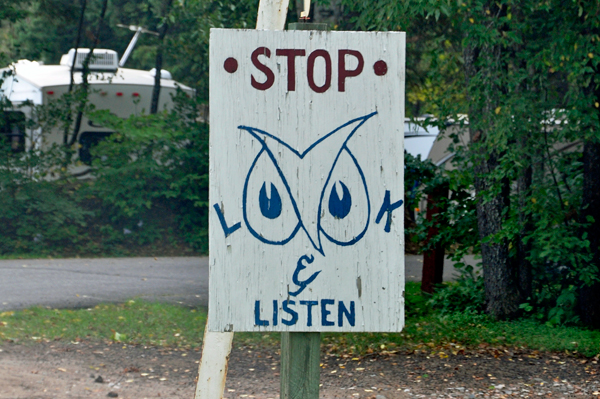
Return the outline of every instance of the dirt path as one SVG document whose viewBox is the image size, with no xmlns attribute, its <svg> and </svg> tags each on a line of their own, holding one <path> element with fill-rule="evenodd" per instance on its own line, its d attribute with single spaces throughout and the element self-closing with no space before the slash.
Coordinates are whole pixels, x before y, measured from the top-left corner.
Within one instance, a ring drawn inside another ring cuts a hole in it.
<svg viewBox="0 0 600 399">
<path fill-rule="evenodd" d="M 481 398 L 535 397 L 566 398 L 600 398 L 600 369 L 597 359 L 585 359 L 562 355 L 527 352 L 520 353 L 483 349 L 477 352 L 430 356 L 423 353 L 404 353 L 373 357 L 357 358 L 322 355 L 321 398 L 354 398 L 387 399 L 418 397 L 427 398 Z M 131 399 L 156 398 L 193 399 L 200 352 L 194 351 L 174 350 L 103 344 L 50 342 L 30 345 L 6 344 L 0 345 L 0 399 L 100 398 L 113 397 Z M 225 398 L 279 398 L 279 356 L 272 350 L 238 347 L 231 354 Z"/>
</svg>

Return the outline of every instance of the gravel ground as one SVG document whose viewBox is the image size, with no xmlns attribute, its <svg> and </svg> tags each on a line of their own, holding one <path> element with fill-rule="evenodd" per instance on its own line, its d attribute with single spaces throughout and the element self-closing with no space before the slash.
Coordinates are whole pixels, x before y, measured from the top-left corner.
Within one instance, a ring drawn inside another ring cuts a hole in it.
<svg viewBox="0 0 600 399">
<path fill-rule="evenodd" d="M 418 398 L 600 398 L 600 369 L 597 358 L 589 359 L 563 354 L 483 348 L 477 351 L 449 353 L 438 352 L 435 356 L 422 352 L 405 352 L 355 358 L 345 355 L 322 354 L 321 398 L 364 398 L 373 399 Z M 0 345 L 0 399 L 101 398 L 112 397 L 138 399 L 153 398 L 192 399 L 194 395 L 200 352 L 146 347 L 81 342 L 65 343 L 59 341 L 24 345 L 12 343 Z M 275 349 L 238 347 L 231 353 L 225 398 L 279 398 L 279 356 Z"/>
</svg>

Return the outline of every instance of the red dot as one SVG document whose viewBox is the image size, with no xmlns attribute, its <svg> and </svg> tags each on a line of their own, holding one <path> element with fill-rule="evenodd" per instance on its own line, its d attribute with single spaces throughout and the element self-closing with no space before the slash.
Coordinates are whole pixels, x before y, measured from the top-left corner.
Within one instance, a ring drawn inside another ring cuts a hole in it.
<svg viewBox="0 0 600 399">
<path fill-rule="evenodd" d="M 123 93 L 122 92 L 118 92 L 117 91 L 116 96 L 123 96 Z"/>
<path fill-rule="evenodd" d="M 48 96 L 49 95 L 53 95 L 54 93 L 54 91 L 47 91 Z"/>
<path fill-rule="evenodd" d="M 131 95 L 134 97 L 139 97 L 139 93 L 135 92 Z"/>
<path fill-rule="evenodd" d="M 238 63 L 236 59 L 232 57 L 230 57 L 226 59 L 224 63 L 224 69 L 229 73 L 233 73 L 237 71 L 238 67 Z"/>
<path fill-rule="evenodd" d="M 373 66 L 375 74 L 378 76 L 382 76 L 386 74 L 387 72 L 387 64 L 385 61 L 381 60 L 375 62 L 374 66 Z"/>
</svg>

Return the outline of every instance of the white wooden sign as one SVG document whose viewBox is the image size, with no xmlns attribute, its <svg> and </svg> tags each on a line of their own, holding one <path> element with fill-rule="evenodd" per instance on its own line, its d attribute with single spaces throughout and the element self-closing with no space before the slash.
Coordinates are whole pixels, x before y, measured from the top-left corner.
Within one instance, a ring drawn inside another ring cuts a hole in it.
<svg viewBox="0 0 600 399">
<path fill-rule="evenodd" d="M 210 271 L 209 331 L 401 331 L 404 321 L 403 146 L 405 51 L 405 33 L 228 30 L 212 29 L 210 40 Z"/>
</svg>

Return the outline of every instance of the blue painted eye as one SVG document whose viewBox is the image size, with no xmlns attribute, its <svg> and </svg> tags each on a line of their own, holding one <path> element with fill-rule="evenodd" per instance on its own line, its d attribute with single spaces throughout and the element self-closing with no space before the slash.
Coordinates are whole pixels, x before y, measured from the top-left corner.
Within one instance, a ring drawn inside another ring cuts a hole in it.
<svg viewBox="0 0 600 399">
<path fill-rule="evenodd" d="M 319 209 L 318 229 L 330 242 L 342 246 L 351 245 L 359 241 L 364 235 L 368 227 L 370 214 L 370 204 L 367 186 L 364 175 L 357 160 L 345 145 L 340 151 L 333 165 L 328 179 L 322 191 Z M 338 193 L 337 187 L 341 187 Z"/>
<path fill-rule="evenodd" d="M 270 188 L 271 194 L 271 198 L 268 197 L 266 191 L 266 181 L 262 186 L 260 190 L 259 197 L 259 202 L 260 208 L 262 215 L 269 219 L 275 219 L 281 215 L 282 207 L 282 203 L 281 198 L 276 188 L 272 182 Z"/>
<path fill-rule="evenodd" d="M 243 216 L 247 227 L 251 234 L 259 240 L 265 243 L 275 245 L 283 245 L 292 239 L 301 227 L 298 214 L 295 210 L 293 199 L 290 194 L 287 183 L 277 164 L 264 146 L 256 157 L 249 171 L 244 185 L 243 198 Z M 270 178 L 265 178 L 266 173 Z"/>
<path fill-rule="evenodd" d="M 346 217 L 349 213 L 351 209 L 352 201 L 350 193 L 347 187 L 343 182 L 339 181 L 343 191 L 341 200 L 339 197 L 334 183 L 332 186 L 331 192 L 328 205 L 330 214 L 335 218 L 342 219 Z"/>
</svg>

